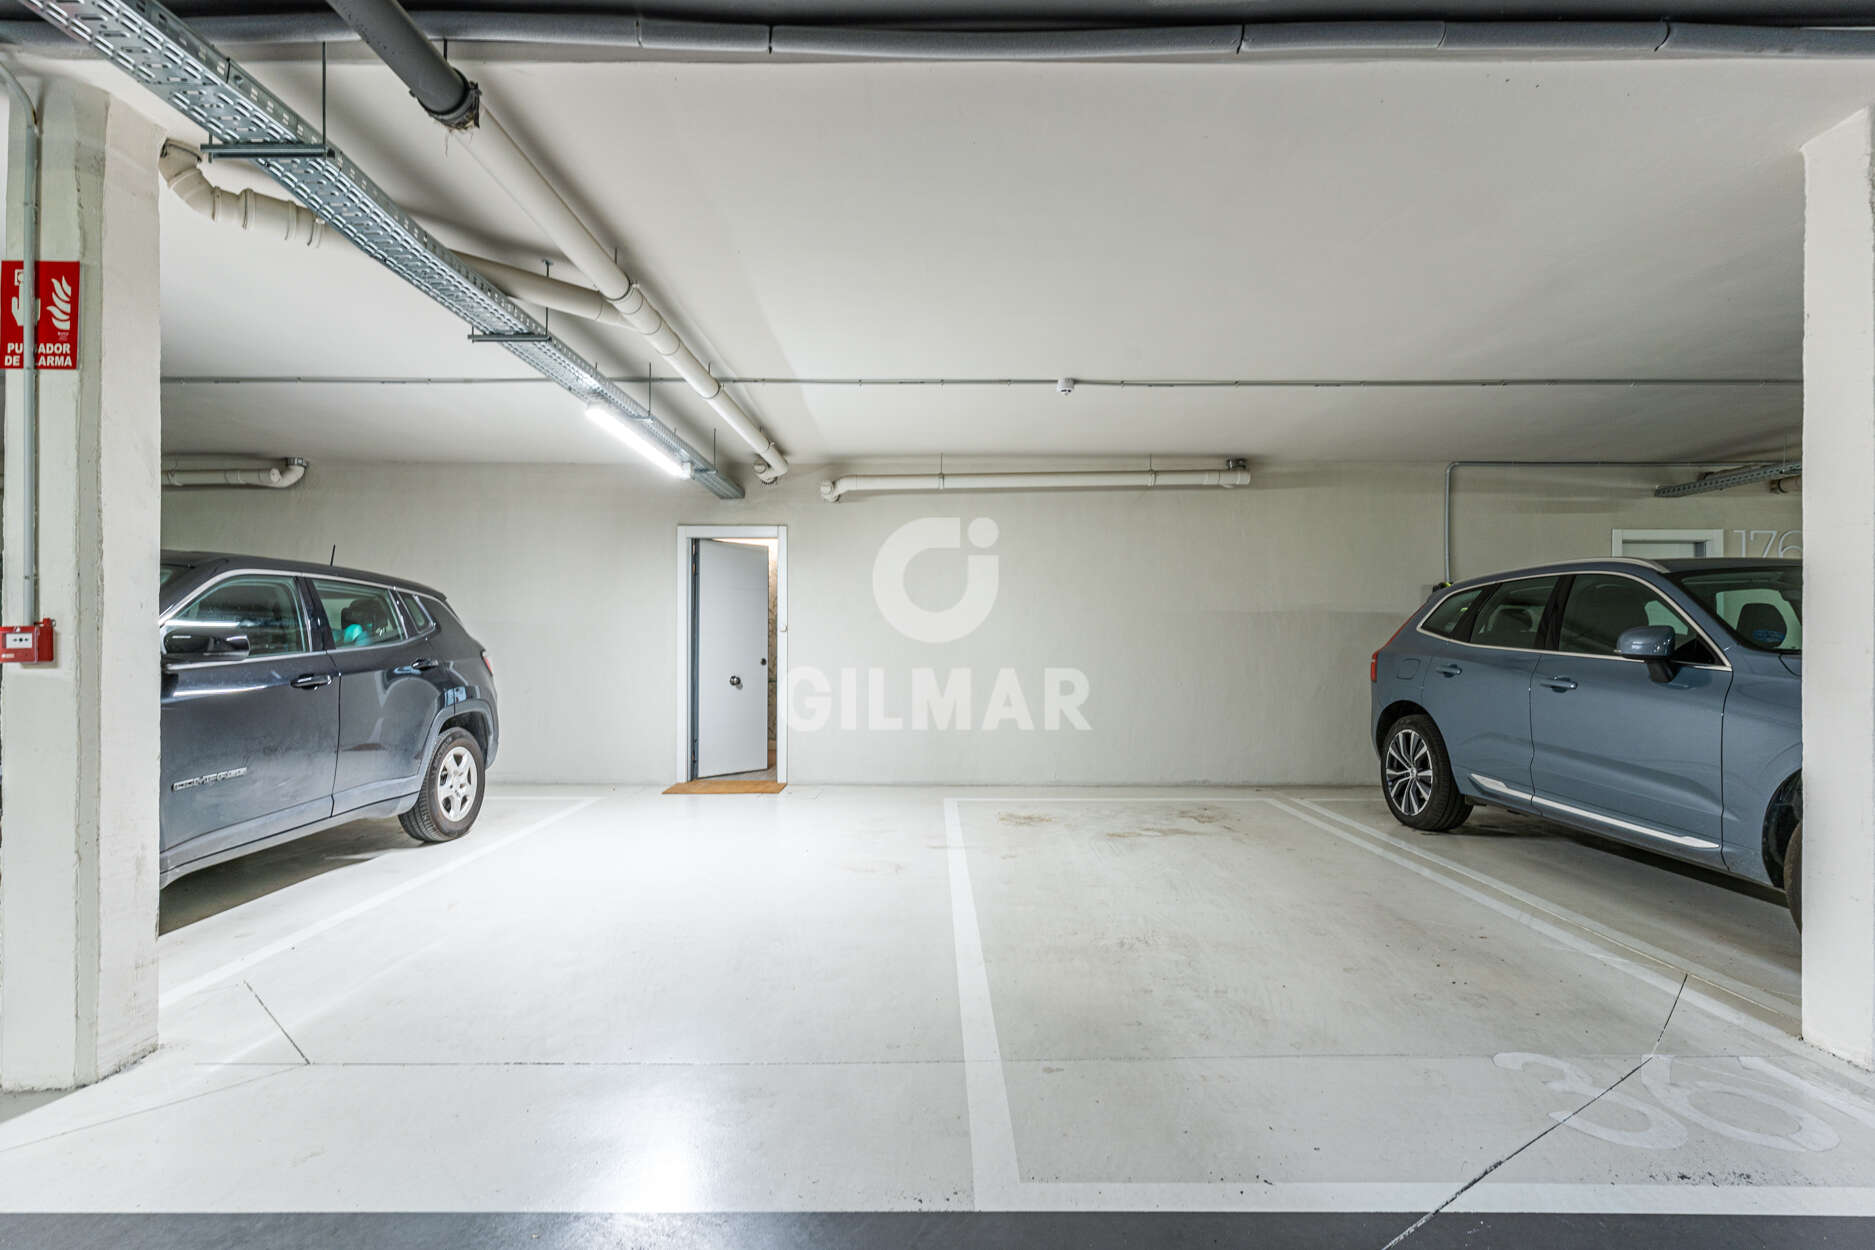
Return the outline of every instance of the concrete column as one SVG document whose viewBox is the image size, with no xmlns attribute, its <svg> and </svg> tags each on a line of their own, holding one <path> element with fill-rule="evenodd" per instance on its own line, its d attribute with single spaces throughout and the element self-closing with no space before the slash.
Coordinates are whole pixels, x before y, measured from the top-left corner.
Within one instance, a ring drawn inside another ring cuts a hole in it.
<svg viewBox="0 0 1875 1250">
<path fill-rule="evenodd" d="M 1866 109 L 1806 144 L 1804 395 L 1804 621 L 1803 1023 L 1806 1039 L 1863 1066 L 1875 1066 L 1875 199 L 1875 128 Z"/>
<path fill-rule="evenodd" d="M 57 628 L 55 664 L 0 667 L 0 1084 L 9 1089 L 57 1089 L 90 1083 L 136 1060 L 155 1046 L 160 677 L 155 625 L 159 540 L 160 343 L 156 161 L 161 132 L 126 106 L 94 88 L 54 81 L 43 92 L 41 259 L 80 261 L 77 369 L 40 373 L 40 604 Z M 6 373 L 3 566 L 5 624 L 22 618 L 21 373 Z M 6 255 L 21 255 L 18 198 L 24 123 L 17 115 L 11 119 Z"/>
</svg>

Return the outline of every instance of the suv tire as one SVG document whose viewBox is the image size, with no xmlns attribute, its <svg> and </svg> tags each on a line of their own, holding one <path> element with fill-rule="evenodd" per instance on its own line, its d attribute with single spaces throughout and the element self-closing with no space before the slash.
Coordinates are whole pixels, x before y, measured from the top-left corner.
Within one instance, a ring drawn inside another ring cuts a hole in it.
<svg viewBox="0 0 1875 1250">
<path fill-rule="evenodd" d="M 468 832 L 478 815 L 483 799 L 484 757 L 475 737 L 459 727 L 445 731 L 438 742 L 423 776 L 423 783 L 415 804 L 398 818 L 407 834 L 420 842 L 435 843 L 455 840 Z"/>
<path fill-rule="evenodd" d="M 1432 720 L 1424 715 L 1408 715 L 1391 725 L 1381 748 L 1383 797 L 1398 822 L 1421 831 L 1444 832 L 1462 825 L 1471 813 L 1471 804 L 1458 790 L 1443 740 Z"/>
<path fill-rule="evenodd" d="M 1800 821 L 1793 831 L 1785 852 L 1783 882 L 1788 907 L 1798 930 L 1802 930 L 1801 887 L 1801 866 L 1802 826 Z"/>
</svg>

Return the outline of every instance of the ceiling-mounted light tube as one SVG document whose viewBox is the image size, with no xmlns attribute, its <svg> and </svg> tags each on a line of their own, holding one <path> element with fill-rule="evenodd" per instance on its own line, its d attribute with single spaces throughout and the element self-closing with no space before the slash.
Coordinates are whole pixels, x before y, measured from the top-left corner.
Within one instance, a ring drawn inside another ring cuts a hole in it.
<svg viewBox="0 0 1875 1250">
<path fill-rule="evenodd" d="M 586 409 L 586 416 L 591 422 L 634 450 L 645 459 L 672 477 L 687 478 L 692 475 L 692 466 L 669 455 L 633 426 L 631 422 L 612 409 L 595 403 Z"/>
</svg>

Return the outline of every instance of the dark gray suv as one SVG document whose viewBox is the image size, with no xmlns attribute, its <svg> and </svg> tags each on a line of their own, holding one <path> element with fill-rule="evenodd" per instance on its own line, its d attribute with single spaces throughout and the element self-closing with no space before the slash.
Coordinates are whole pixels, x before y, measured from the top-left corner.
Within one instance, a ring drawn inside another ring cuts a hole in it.
<svg viewBox="0 0 1875 1250">
<path fill-rule="evenodd" d="M 397 578 L 322 565 L 212 553 L 164 551 L 159 621 L 163 657 L 161 753 L 161 877 L 164 884 L 189 872 L 358 818 L 397 815 L 410 836 L 425 842 L 451 841 L 467 833 L 481 809 L 485 771 L 495 758 L 499 730 L 491 664 L 438 591 Z"/>
<path fill-rule="evenodd" d="M 1413 829 L 1454 829 L 1478 803 L 1516 809 L 1784 889 L 1800 920 L 1802 570 L 1798 560 L 1652 560 L 1613 558 L 1542 566 L 1473 579 L 1436 592 L 1372 658 L 1372 722 L 1386 800 L 1396 818 Z"/>
</svg>

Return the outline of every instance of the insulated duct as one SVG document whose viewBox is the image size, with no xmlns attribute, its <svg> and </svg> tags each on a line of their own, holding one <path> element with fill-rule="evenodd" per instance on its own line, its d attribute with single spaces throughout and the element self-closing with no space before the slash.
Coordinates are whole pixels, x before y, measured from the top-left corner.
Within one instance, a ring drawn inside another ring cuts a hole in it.
<svg viewBox="0 0 1875 1250">
<path fill-rule="evenodd" d="M 1243 460 L 1232 460 L 1224 469 L 1192 470 L 1087 471 L 898 475 L 849 475 L 821 483 L 820 492 L 824 501 L 838 502 L 849 493 L 891 493 L 961 491 L 1145 489 L 1168 487 L 1228 489 L 1250 485 L 1251 475 Z"/>
<path fill-rule="evenodd" d="M 308 463 L 302 458 L 286 458 L 279 465 L 264 467 L 243 466 L 220 468 L 194 466 L 164 467 L 161 474 L 162 486 L 170 488 L 236 487 L 286 489 L 294 486 L 304 477 Z"/>
<path fill-rule="evenodd" d="M 644 293 L 627 275 L 515 139 L 474 85 L 442 57 L 395 0 L 329 0 L 333 8 L 406 85 L 432 118 L 455 129 L 464 148 L 542 230 L 574 266 L 589 279 L 627 325 L 640 335 L 742 441 L 761 457 L 755 468 L 764 482 L 773 482 L 789 469 L 780 451 L 697 357 Z"/>
</svg>

